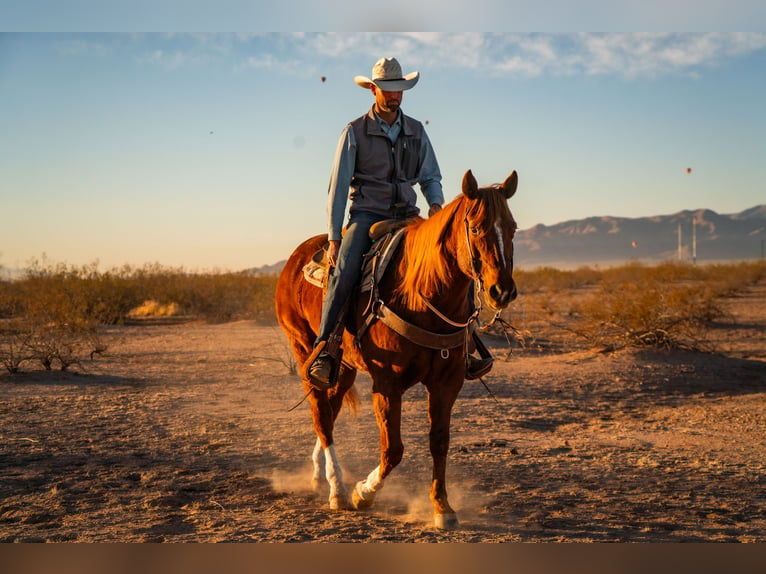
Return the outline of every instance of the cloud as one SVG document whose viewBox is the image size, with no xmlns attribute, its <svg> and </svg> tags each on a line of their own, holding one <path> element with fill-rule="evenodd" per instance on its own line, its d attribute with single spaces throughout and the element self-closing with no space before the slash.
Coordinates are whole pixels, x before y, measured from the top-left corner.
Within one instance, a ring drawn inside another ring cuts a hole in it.
<svg viewBox="0 0 766 574">
<path fill-rule="evenodd" d="M 576 33 L 554 34 L 443 32 L 364 33 L 167 34 L 113 35 L 69 37 L 59 45 L 59 52 L 74 55 L 106 53 L 116 47 L 139 46 L 145 62 L 171 69 L 213 62 L 240 70 L 271 70 L 287 74 L 311 73 L 328 63 L 359 65 L 359 61 L 367 61 L 370 65 L 382 55 L 397 55 L 406 69 L 477 70 L 484 74 L 520 77 L 561 76 L 615 76 L 629 78 L 654 77 L 668 75 L 699 75 L 707 68 L 766 49 L 766 33 Z"/>
<path fill-rule="evenodd" d="M 574 37 L 572 49 L 565 54 L 577 56 L 569 61 L 582 73 L 589 75 L 620 75 L 628 77 L 654 76 L 672 74 L 691 74 L 706 66 L 715 66 L 727 59 L 762 50 L 766 47 L 766 34 L 739 34 L 723 33 L 689 34 L 637 33 L 633 34 L 581 34 Z M 553 68 L 554 73 L 561 72 Z"/>
<path fill-rule="evenodd" d="M 680 33 L 559 34 L 404 33 L 398 34 L 367 34 L 330 34 L 304 35 L 298 40 L 307 48 L 327 57 L 343 57 L 347 54 L 367 54 L 372 58 L 385 54 L 406 54 L 407 64 L 412 66 L 425 65 L 432 68 L 475 69 L 501 75 L 538 76 L 546 74 L 556 76 L 581 75 L 612 75 L 632 78 L 673 74 L 696 74 L 701 68 L 717 65 L 728 59 L 742 56 L 766 49 L 766 33 Z"/>
</svg>

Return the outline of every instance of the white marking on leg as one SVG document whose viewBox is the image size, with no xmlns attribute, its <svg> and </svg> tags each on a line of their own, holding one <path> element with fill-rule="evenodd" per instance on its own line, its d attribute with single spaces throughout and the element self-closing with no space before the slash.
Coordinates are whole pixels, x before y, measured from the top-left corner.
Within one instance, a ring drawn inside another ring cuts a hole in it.
<svg viewBox="0 0 766 574">
<path fill-rule="evenodd" d="M 354 489 L 352 501 L 355 508 L 360 509 L 369 508 L 373 503 L 377 491 L 381 489 L 383 485 L 383 479 L 381 476 L 380 465 L 369 474 L 365 480 L 357 482 Z"/>
<path fill-rule="evenodd" d="M 380 476 L 380 466 L 378 466 L 367 476 L 366 480 L 361 483 L 359 489 L 359 493 L 364 499 L 369 498 L 369 495 L 375 493 L 383 487 L 383 480 Z"/>
<path fill-rule="evenodd" d="M 325 472 L 327 480 L 330 486 L 330 494 L 329 498 L 331 508 L 340 508 L 348 505 L 348 495 L 343 480 L 343 475 L 335 450 L 334 445 L 331 445 L 324 450 L 325 458 Z"/>
<path fill-rule="evenodd" d="M 320 439 L 318 437 L 311 456 L 313 465 L 312 484 L 313 490 L 318 490 L 322 480 L 325 478 L 324 469 L 322 462 L 323 451 Z"/>
</svg>

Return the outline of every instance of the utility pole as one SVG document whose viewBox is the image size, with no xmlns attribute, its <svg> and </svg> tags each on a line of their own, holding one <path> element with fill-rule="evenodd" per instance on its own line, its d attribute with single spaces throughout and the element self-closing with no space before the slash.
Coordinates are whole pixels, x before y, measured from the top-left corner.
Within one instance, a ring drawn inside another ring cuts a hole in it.
<svg viewBox="0 0 766 574">
<path fill-rule="evenodd" d="M 696 215 L 693 220 L 693 227 L 692 250 L 692 262 L 696 265 L 697 248 L 696 225 Z"/>
<path fill-rule="evenodd" d="M 680 222 L 678 225 L 678 262 L 682 261 L 682 225 Z"/>
</svg>

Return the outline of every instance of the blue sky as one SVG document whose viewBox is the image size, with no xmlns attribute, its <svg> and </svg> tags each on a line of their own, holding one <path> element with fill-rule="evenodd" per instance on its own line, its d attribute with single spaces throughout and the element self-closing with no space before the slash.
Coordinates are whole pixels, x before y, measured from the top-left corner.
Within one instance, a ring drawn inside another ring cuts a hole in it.
<svg viewBox="0 0 766 574">
<path fill-rule="evenodd" d="M 101 268 L 150 262 L 190 269 L 240 269 L 284 260 L 303 238 L 325 231 L 325 200 L 330 167 L 341 128 L 370 107 L 373 97 L 352 82 L 356 74 L 368 75 L 379 56 L 396 55 L 406 72 L 421 71 L 420 84 L 404 95 L 403 111 L 425 122 L 441 165 L 446 199 L 456 197 L 463 173 L 470 167 L 482 185 L 502 181 L 514 168 L 519 174 L 519 191 L 510 204 L 521 229 L 595 215 L 639 217 L 702 207 L 730 214 L 766 202 L 766 111 L 766 34 L 757 32 L 481 33 L 221 33 L 51 32 L 52 27 L 40 22 L 18 28 L 41 31 L 0 33 L 0 206 L 0 266 L 21 268 L 32 258 L 80 265 L 99 260 Z"/>
</svg>

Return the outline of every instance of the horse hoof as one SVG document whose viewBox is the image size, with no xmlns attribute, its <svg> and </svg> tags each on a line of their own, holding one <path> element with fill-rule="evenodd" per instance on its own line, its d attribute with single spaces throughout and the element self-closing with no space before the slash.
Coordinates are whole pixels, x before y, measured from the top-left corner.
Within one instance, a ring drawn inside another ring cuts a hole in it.
<svg viewBox="0 0 766 574">
<path fill-rule="evenodd" d="M 356 509 L 361 510 L 371 507 L 374 501 L 375 495 L 374 491 L 368 494 L 368 498 L 364 498 L 360 490 L 363 484 L 360 480 L 356 485 L 353 491 L 352 496 L 353 507 Z"/>
<path fill-rule="evenodd" d="M 444 530 L 450 530 L 455 529 L 459 527 L 459 522 L 456 513 L 450 513 L 446 514 L 434 514 L 434 524 L 436 528 Z"/>
</svg>

